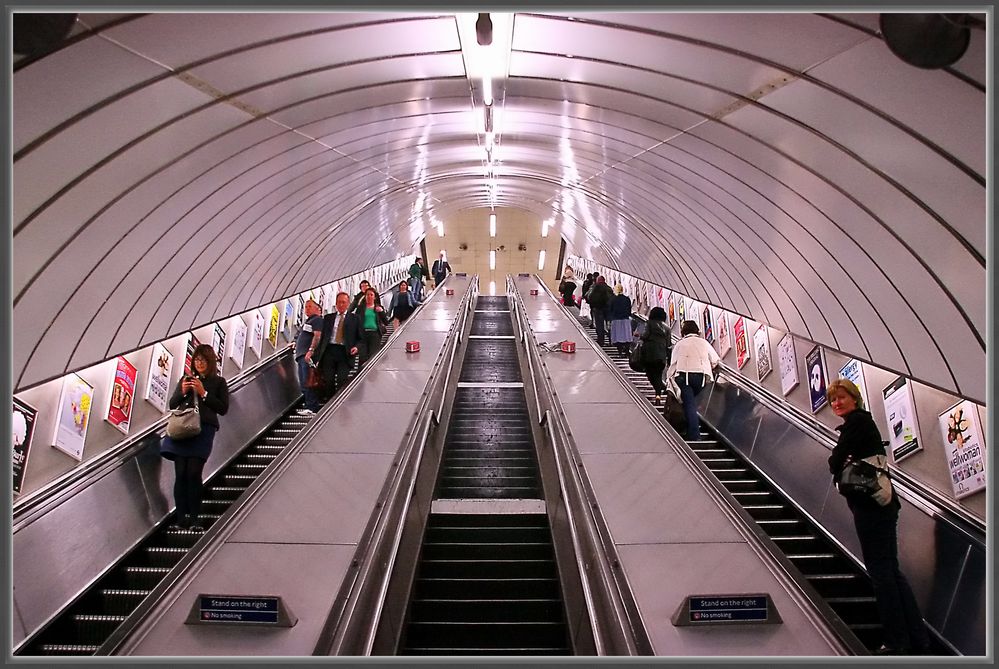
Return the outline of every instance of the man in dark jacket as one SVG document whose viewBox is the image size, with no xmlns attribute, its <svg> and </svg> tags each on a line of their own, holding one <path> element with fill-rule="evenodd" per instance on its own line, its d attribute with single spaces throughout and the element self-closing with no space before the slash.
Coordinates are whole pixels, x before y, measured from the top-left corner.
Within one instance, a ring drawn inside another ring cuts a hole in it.
<svg viewBox="0 0 999 669">
<path fill-rule="evenodd" d="M 370 282 L 366 280 L 362 280 L 359 284 L 360 291 L 355 296 L 351 304 L 350 309 L 352 311 L 356 309 L 365 302 L 365 294 L 368 288 L 371 288 Z M 375 289 L 375 301 L 376 305 L 381 306 L 380 296 L 379 292 Z"/>
<path fill-rule="evenodd" d="M 446 277 L 452 270 L 450 265 L 446 259 L 443 250 L 438 259 L 434 262 L 431 270 L 434 278 L 435 286 L 438 286 Z"/>
<path fill-rule="evenodd" d="M 597 335 L 598 345 L 603 346 L 607 337 L 606 326 L 606 310 L 614 296 L 613 290 L 606 283 L 605 279 L 602 275 L 598 275 L 587 299 L 591 308 L 591 315 Z"/>
<path fill-rule="evenodd" d="M 336 298 L 336 310 L 324 317 L 321 337 L 312 356 L 312 360 L 317 360 L 324 379 L 327 384 L 326 396 L 331 396 L 346 383 L 347 376 L 353 364 L 354 357 L 358 352 L 358 342 L 362 339 L 361 320 L 352 312 L 348 311 L 350 304 L 350 295 L 341 291 Z"/>
</svg>

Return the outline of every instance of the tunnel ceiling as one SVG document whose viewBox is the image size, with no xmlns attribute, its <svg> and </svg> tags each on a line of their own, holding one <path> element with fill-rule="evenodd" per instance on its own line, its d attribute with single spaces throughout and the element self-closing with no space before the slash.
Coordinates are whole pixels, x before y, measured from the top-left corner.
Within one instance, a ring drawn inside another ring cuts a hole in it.
<svg viewBox="0 0 999 669">
<path fill-rule="evenodd" d="M 508 36 L 499 29 L 493 46 L 507 54 L 507 75 L 494 81 L 495 191 L 487 189 L 482 83 L 468 72 L 474 47 L 456 15 L 375 13 L 81 14 L 69 39 L 52 54 L 15 61 L 13 77 L 13 378 L 20 389 L 408 253 L 436 220 L 469 208 L 514 207 L 551 219 L 573 252 L 965 397 L 985 401 L 986 336 L 986 151 L 985 30 L 972 30 L 970 48 L 951 68 L 914 68 L 894 55 L 877 32 L 878 14 L 664 13 L 514 14 Z"/>
</svg>

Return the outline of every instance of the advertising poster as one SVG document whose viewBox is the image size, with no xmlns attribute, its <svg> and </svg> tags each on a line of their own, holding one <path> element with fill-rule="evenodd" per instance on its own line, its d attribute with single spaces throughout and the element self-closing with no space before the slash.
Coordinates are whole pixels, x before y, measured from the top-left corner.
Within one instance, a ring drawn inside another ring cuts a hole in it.
<svg viewBox="0 0 999 669">
<path fill-rule="evenodd" d="M 953 406 L 938 417 L 943 437 L 955 498 L 960 499 L 985 489 L 987 480 L 986 473 L 985 448 L 978 408 L 974 403 L 966 400 Z"/>
<path fill-rule="evenodd" d="M 704 339 L 709 343 L 713 343 L 715 338 L 712 315 L 711 314 L 711 308 L 709 305 L 705 305 L 703 312 L 703 329 Z"/>
<path fill-rule="evenodd" d="M 250 340 L 250 346 L 259 358 L 262 353 L 262 345 L 265 327 L 265 321 L 258 308 L 253 311 L 253 328 Z"/>
<path fill-rule="evenodd" d="M 763 380 L 772 370 L 772 363 L 770 353 L 768 329 L 765 324 L 761 324 L 754 333 L 754 348 L 756 356 L 759 380 Z"/>
<path fill-rule="evenodd" d="M 745 325 L 745 321 L 743 317 L 739 317 L 734 324 L 734 332 L 735 346 L 737 353 L 737 366 L 741 370 L 749 359 L 749 355 L 747 337 Z"/>
<path fill-rule="evenodd" d="M 677 300 L 677 305 L 678 311 L 677 315 L 678 319 L 681 323 L 685 320 L 685 300 L 681 295 Z"/>
<path fill-rule="evenodd" d="M 839 370 L 839 377 L 845 379 L 849 380 L 855 384 L 860 391 L 865 410 L 870 406 L 864 380 L 862 364 L 859 360 L 851 359 Z"/>
<path fill-rule="evenodd" d="M 212 347 L 216 354 L 217 358 L 217 365 L 220 374 L 223 365 L 226 335 L 220 324 L 215 323 L 213 328 Z"/>
<path fill-rule="evenodd" d="M 244 355 L 247 332 L 247 328 L 241 316 L 237 316 L 232 321 L 230 328 L 230 339 L 231 343 L 229 355 L 238 368 L 242 368 Z"/>
<path fill-rule="evenodd" d="M 297 295 L 297 305 L 295 325 L 296 329 L 300 329 L 304 323 L 304 316 L 305 298 L 301 295 Z"/>
<path fill-rule="evenodd" d="M 111 386 L 111 391 L 105 419 L 113 426 L 125 434 L 128 433 L 137 376 L 137 369 L 123 357 L 119 355 Z"/>
<path fill-rule="evenodd" d="M 671 292 L 667 300 L 667 309 L 668 321 L 671 326 L 676 322 L 676 313 L 674 296 Z"/>
<path fill-rule="evenodd" d="M 792 335 L 788 332 L 780 341 L 777 348 L 779 368 L 780 372 L 782 392 L 785 397 L 799 383 L 797 366 Z"/>
<path fill-rule="evenodd" d="M 285 301 L 284 317 L 282 331 L 285 336 L 286 340 L 290 341 L 294 339 L 295 306 L 291 298 L 290 298 Z"/>
<path fill-rule="evenodd" d="M 728 313 L 720 309 L 716 321 L 718 348 L 718 355 L 723 358 L 731 349 L 731 341 L 728 323 Z"/>
<path fill-rule="evenodd" d="M 828 403 L 826 395 L 827 381 L 827 375 L 821 347 L 817 345 L 806 354 L 806 369 L 808 370 L 810 402 L 812 412 L 815 413 Z"/>
<path fill-rule="evenodd" d="M 64 378 L 58 406 L 54 442 L 53 446 L 78 461 L 82 461 L 85 440 L 89 424 L 93 398 L 93 387 L 76 374 L 71 373 Z"/>
<path fill-rule="evenodd" d="M 192 375 L 193 355 L 196 348 L 200 345 L 200 341 L 192 333 L 187 344 L 185 357 L 184 370 L 184 375 L 188 376 Z"/>
<path fill-rule="evenodd" d="M 153 344 L 149 373 L 144 398 L 161 412 L 166 412 L 170 391 L 169 385 L 171 377 L 173 357 L 161 343 Z"/>
<path fill-rule="evenodd" d="M 13 397 L 13 415 L 12 428 L 13 436 L 12 457 L 13 479 L 13 492 L 18 495 L 22 489 L 37 413 L 33 407 Z"/>
<path fill-rule="evenodd" d="M 277 347 L 278 333 L 280 326 L 280 312 L 276 303 L 271 308 L 271 316 L 268 331 L 268 342 L 275 348 Z"/>
<path fill-rule="evenodd" d="M 887 421 L 887 431 L 890 450 L 894 463 L 922 449 L 919 437 L 913 398 L 910 383 L 903 377 L 899 377 L 883 390 L 885 414 Z"/>
</svg>

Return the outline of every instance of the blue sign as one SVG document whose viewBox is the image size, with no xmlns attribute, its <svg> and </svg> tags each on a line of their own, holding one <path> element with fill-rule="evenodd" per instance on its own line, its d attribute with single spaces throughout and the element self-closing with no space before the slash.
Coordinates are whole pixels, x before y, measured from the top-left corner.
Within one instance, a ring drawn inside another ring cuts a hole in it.
<svg viewBox="0 0 999 669">
<path fill-rule="evenodd" d="M 720 596 L 718 597 L 689 597 L 689 621 L 694 623 L 701 622 L 766 622 L 768 618 L 768 602 L 766 596 Z"/>
<path fill-rule="evenodd" d="M 279 622 L 279 597 L 252 597 L 236 596 L 230 597 L 208 596 L 202 595 L 199 599 L 199 620 L 203 622 L 238 623 L 268 623 L 275 624 Z"/>
</svg>

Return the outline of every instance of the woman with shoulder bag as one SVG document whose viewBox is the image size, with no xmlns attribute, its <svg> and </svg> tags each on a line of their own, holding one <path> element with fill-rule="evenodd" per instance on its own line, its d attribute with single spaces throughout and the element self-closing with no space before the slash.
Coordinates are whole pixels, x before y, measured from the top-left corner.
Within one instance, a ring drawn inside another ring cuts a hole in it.
<svg viewBox="0 0 999 669">
<path fill-rule="evenodd" d="M 872 581 L 884 635 L 883 645 L 875 652 L 879 654 L 896 655 L 924 654 L 928 651 L 930 642 L 919 608 L 910 586 L 900 568 L 898 558 L 897 525 L 900 503 L 894 490 L 890 490 L 890 496 L 883 505 L 869 495 L 845 495 L 848 506 L 852 512 L 865 566 Z M 843 419 L 843 424 L 835 428 L 841 433 L 828 460 L 829 470 L 836 479 L 849 462 L 875 458 L 880 468 L 886 468 L 886 454 L 881 435 L 870 413 L 863 408 L 862 396 L 854 383 L 845 379 L 838 379 L 828 384 L 827 398 L 835 415 Z"/>
<path fill-rule="evenodd" d="M 219 427 L 218 415 L 226 415 L 229 405 L 229 391 L 225 379 L 218 375 L 217 358 L 214 349 L 208 344 L 201 344 L 195 349 L 192 359 L 193 370 L 191 375 L 182 377 L 169 401 L 169 409 L 179 409 L 182 405 L 197 407 L 200 420 L 200 433 L 184 439 L 165 436 L 161 442 L 160 448 L 162 457 L 173 461 L 175 466 L 174 496 L 176 505 L 175 521 L 170 529 L 189 529 L 203 532 L 203 527 L 199 521 L 203 490 L 203 468 L 211 452 L 215 435 Z"/>
<path fill-rule="evenodd" d="M 650 310 L 647 325 L 640 338 L 642 342 L 642 359 L 644 363 L 646 375 L 655 392 L 655 405 L 661 404 L 666 385 L 663 378 L 663 372 L 670 363 L 672 346 L 670 333 L 666 325 L 666 311 L 658 306 Z"/>
<path fill-rule="evenodd" d="M 681 325 L 681 338 L 673 348 L 671 362 L 666 376 L 673 381 L 679 390 L 687 425 L 686 437 L 688 441 L 700 440 L 700 423 L 696 398 L 716 372 L 721 360 L 712 346 L 701 337 L 698 324 L 691 320 L 684 320 Z"/>
</svg>

